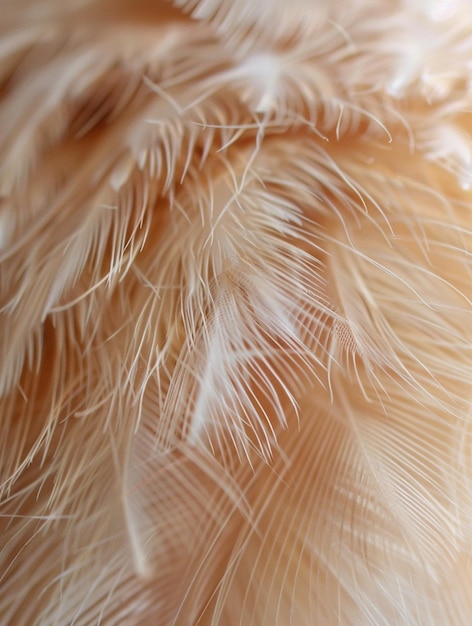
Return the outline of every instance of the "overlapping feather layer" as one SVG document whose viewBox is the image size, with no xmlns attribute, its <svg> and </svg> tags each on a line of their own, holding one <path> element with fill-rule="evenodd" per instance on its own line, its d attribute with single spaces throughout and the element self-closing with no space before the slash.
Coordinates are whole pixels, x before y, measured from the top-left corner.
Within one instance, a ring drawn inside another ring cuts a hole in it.
<svg viewBox="0 0 472 626">
<path fill-rule="evenodd" d="M 223 624 L 228 626 L 467 625 L 472 622 L 472 260 L 472 157 L 470 140 L 472 91 L 472 7 L 467 0 L 401 2 L 177 0 L 173 3 L 121 0 L 1 1 L 0 86 L 0 393 L 1 533 L 0 616 L 14 626 Z"/>
</svg>

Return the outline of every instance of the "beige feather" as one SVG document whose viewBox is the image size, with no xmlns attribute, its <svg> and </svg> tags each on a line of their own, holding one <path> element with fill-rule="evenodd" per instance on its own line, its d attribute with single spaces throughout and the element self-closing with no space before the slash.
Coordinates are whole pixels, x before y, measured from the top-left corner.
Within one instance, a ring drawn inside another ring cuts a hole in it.
<svg viewBox="0 0 472 626">
<path fill-rule="evenodd" d="M 472 6 L 468 0 L 317 1 L 129 0 L 0 0 L 0 622 L 6 626 L 127 625 L 323 626 L 468 625 L 472 622 L 472 265 L 471 192 Z"/>
</svg>

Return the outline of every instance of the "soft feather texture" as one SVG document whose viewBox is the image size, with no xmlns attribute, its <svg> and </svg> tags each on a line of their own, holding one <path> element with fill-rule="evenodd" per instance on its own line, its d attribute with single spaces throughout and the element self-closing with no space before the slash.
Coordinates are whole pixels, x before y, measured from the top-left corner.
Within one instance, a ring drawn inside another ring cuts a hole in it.
<svg viewBox="0 0 472 626">
<path fill-rule="evenodd" d="M 127 625 L 323 626 L 466 625 L 472 623 L 472 194 L 471 108 L 472 98 L 472 6 L 468 0 L 349 1 L 153 0 L 0 0 L 0 299 L 1 622 L 6 626 Z"/>
</svg>

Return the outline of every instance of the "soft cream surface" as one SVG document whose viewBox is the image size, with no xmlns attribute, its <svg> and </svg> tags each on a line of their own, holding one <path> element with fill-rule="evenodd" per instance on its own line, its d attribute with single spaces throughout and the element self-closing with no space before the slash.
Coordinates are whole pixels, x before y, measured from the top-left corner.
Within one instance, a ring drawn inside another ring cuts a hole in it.
<svg viewBox="0 0 472 626">
<path fill-rule="evenodd" d="M 0 624 L 7 626 L 420 626 L 469 626 L 472 622 L 472 307 L 472 4 L 468 1 L 270 0 L 0 0 Z"/>
</svg>

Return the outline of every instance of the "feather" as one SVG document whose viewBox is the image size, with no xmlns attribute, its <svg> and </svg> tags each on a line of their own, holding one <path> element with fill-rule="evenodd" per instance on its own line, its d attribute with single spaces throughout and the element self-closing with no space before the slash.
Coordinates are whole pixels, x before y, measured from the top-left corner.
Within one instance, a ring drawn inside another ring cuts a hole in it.
<svg viewBox="0 0 472 626">
<path fill-rule="evenodd" d="M 67 0 L 58 7 L 50 0 L 1 0 L 0 53 L 0 613 L 4 623 L 17 626 L 225 624 L 229 626 L 468 625 L 472 619 L 472 413 L 471 166 L 470 135 L 472 11 L 469 0 L 314 2 L 199 0 L 154 1 Z"/>
</svg>

